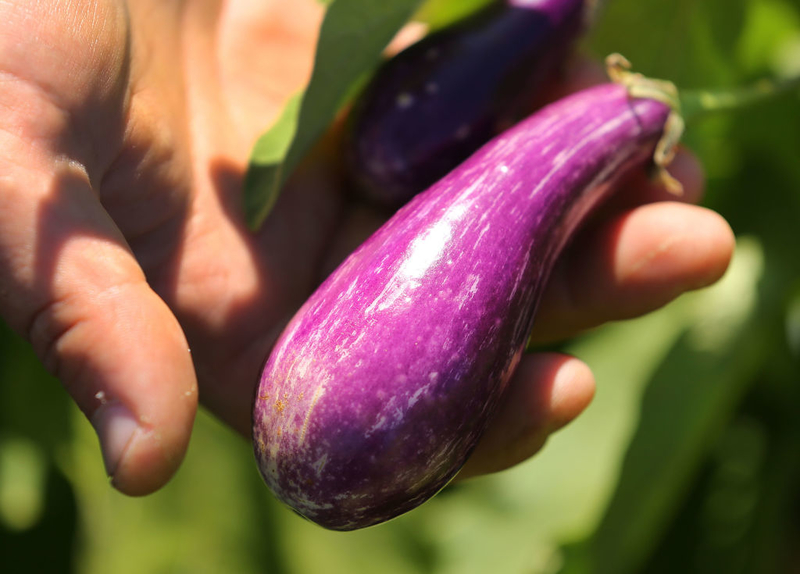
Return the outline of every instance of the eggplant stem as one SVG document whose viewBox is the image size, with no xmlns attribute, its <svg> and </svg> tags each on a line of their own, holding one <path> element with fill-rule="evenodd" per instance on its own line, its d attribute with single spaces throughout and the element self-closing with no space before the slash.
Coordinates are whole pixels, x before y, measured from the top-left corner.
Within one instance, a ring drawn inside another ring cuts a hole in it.
<svg viewBox="0 0 800 574">
<path fill-rule="evenodd" d="M 674 110 L 680 110 L 681 104 L 676 86 L 671 82 L 665 80 L 649 78 L 639 73 L 631 71 L 632 65 L 625 57 L 617 53 L 612 53 L 605 60 L 607 72 L 611 80 L 624 86 L 628 89 L 629 94 L 633 97 L 648 98 L 663 102 L 668 105 Z"/>
<path fill-rule="evenodd" d="M 669 81 L 649 78 L 631 71 L 631 63 L 621 54 L 613 53 L 606 58 L 607 73 L 612 81 L 624 85 L 631 97 L 652 99 L 669 105 L 672 110 L 666 121 L 662 138 L 658 142 L 654 156 L 657 177 L 665 186 L 667 190 L 678 195 L 682 194 L 682 186 L 666 169 L 674 157 L 676 147 L 684 130 L 686 122 L 692 122 L 696 117 L 715 112 L 734 110 L 770 99 L 789 92 L 800 90 L 800 76 L 781 79 L 763 79 L 751 85 L 731 89 L 717 90 L 684 90 L 679 94 L 674 84 Z"/>
<path fill-rule="evenodd" d="M 653 159 L 656 169 L 656 177 L 670 193 L 680 196 L 683 192 L 683 185 L 670 174 L 667 168 L 675 156 L 675 150 L 684 131 L 685 124 L 681 108 L 681 101 L 676 86 L 671 82 L 665 80 L 653 79 L 631 71 L 631 63 L 621 54 L 615 53 L 606 57 L 606 64 L 607 72 L 611 80 L 626 87 L 628 93 L 631 97 L 651 99 L 662 102 L 669 106 L 672 110 L 668 116 L 664 128 L 663 135 L 657 144 Z"/>
<path fill-rule="evenodd" d="M 682 184 L 670 174 L 667 168 L 674 158 L 676 149 L 685 128 L 685 124 L 683 116 L 678 111 L 673 109 L 667 118 L 663 135 L 657 144 L 653 159 L 657 169 L 657 178 L 663 184 L 667 191 L 677 196 L 681 196 L 684 190 Z"/>
</svg>

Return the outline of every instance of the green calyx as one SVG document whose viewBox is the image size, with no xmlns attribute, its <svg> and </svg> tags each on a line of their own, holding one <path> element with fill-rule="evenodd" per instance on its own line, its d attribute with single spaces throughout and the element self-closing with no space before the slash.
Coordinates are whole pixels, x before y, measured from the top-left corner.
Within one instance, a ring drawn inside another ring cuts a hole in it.
<svg viewBox="0 0 800 574">
<path fill-rule="evenodd" d="M 628 93 L 631 97 L 651 99 L 662 102 L 669 106 L 671 110 L 664 127 L 663 135 L 657 144 L 653 159 L 656 170 L 655 175 L 668 191 L 676 195 L 680 195 L 684 192 L 681 183 L 670 174 L 667 168 L 674 158 L 676 148 L 686 127 L 682 112 L 681 100 L 676 86 L 671 82 L 665 80 L 649 78 L 639 73 L 631 71 L 632 65 L 622 54 L 614 53 L 606 58 L 606 69 L 611 80 L 626 87 Z"/>
</svg>

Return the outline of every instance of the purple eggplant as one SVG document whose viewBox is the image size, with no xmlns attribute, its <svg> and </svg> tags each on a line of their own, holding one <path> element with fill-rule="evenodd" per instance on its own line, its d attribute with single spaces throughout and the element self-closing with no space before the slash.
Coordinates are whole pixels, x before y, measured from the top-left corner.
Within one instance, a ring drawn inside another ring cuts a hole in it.
<svg viewBox="0 0 800 574">
<path fill-rule="evenodd" d="M 348 128 L 345 145 L 345 158 L 356 187 L 372 202 L 394 208 L 398 207 L 448 173 L 483 144 L 532 110 L 558 72 L 584 26 L 590 2 L 586 0 L 500 0 L 449 28 L 433 33 L 386 62 L 355 106 Z"/>
<path fill-rule="evenodd" d="M 530 333 L 537 305 L 557 256 L 581 222 L 628 170 L 649 162 L 672 109 L 655 99 L 631 97 L 623 85 L 607 84 L 581 92 L 549 106 L 492 140 L 456 169 L 403 208 L 363 244 L 317 289 L 284 330 L 265 365 L 254 408 L 254 443 L 257 460 L 264 479 L 278 497 L 302 515 L 330 529 L 349 530 L 380 523 L 413 508 L 430 498 L 453 478 L 473 450 L 504 393 Z"/>
</svg>

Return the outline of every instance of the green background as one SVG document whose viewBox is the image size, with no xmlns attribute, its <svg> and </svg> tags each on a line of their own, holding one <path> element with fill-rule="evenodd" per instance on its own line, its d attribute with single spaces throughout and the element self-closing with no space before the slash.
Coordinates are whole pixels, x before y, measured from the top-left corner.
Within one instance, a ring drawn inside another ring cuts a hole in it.
<svg viewBox="0 0 800 574">
<path fill-rule="evenodd" d="M 609 325 L 563 345 L 593 367 L 598 387 L 595 401 L 578 421 L 551 438 L 540 456 L 508 472 L 452 486 L 421 508 L 386 525 L 348 534 L 328 532 L 302 520 L 275 502 L 260 480 L 249 445 L 203 412 L 199 417 L 187 459 L 174 480 L 161 492 L 143 499 L 128 499 L 109 488 L 93 431 L 53 379 L 39 366 L 27 345 L 0 324 L 0 570 L 4 572 L 153 573 L 496 573 L 607 573 L 667 572 L 800 573 L 800 307 L 800 99 L 795 93 L 742 111 L 707 118 L 690 126 L 684 141 L 700 155 L 708 172 L 706 204 L 726 216 L 738 236 L 737 256 L 723 281 L 712 288 L 682 297 L 666 308 L 641 319 Z M 624 54 L 645 74 L 668 78 L 685 88 L 736 86 L 766 75 L 800 73 L 800 2 L 785 0 L 610 0 L 584 48 L 600 57 L 615 50 Z M 447 20 L 453 1 L 433 0 L 424 15 L 437 23 Z"/>
</svg>

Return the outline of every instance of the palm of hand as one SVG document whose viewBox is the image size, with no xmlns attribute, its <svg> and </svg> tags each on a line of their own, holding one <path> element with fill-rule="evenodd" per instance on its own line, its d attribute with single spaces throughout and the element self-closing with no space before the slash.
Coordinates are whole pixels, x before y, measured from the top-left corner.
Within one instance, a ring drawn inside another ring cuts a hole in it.
<svg viewBox="0 0 800 574">
<path fill-rule="evenodd" d="M 245 45 L 241 19 L 248 21 L 247 40 L 259 39 L 259 27 L 272 22 L 275 14 L 266 9 L 253 21 L 237 5 L 197 2 L 184 3 L 136 2 L 127 7 L 111 0 L 78 0 L 53 7 L 44 2 L 6 4 L 7 49 L 0 65 L 10 80 L 6 101 L 21 113 L 7 117 L 8 131 L 22 142 L 37 140 L 37 149 L 19 151 L 28 161 L 17 178 L 41 189 L 33 211 L 30 198 L 10 205 L 5 218 L 33 222 L 36 257 L 9 270 L 14 290 L 37 290 L 36 300 L 11 311 L 8 322 L 29 337 L 42 358 L 64 383 L 97 427 L 107 426 L 103 400 L 130 404 L 145 428 L 136 439 L 158 443 L 167 451 L 143 456 L 138 464 L 150 467 L 164 481 L 161 458 L 180 459 L 196 401 L 194 375 L 180 331 L 170 313 L 174 313 L 193 351 L 195 368 L 206 402 L 226 421 L 247 435 L 250 399 L 269 340 L 316 282 L 323 247 L 331 237 L 338 205 L 335 189 L 328 185 L 306 185 L 283 202 L 279 221 L 254 238 L 245 231 L 238 210 L 238 190 L 250 145 L 261 128 L 303 76 L 276 77 L 264 99 L 246 93 L 258 90 L 242 66 L 214 68 L 223 52 L 260 51 L 258 45 Z M 283 56 L 293 49 L 302 74 L 310 64 L 310 45 L 301 30 L 299 36 L 284 36 Z M 139 314 L 140 328 L 121 333 L 113 327 L 132 313 Z M 255 103 L 247 113 L 231 104 L 240 99 Z M 135 397 L 147 389 L 153 396 L 147 405 Z M 175 429 L 166 437 L 161 430 L 172 417 Z M 96 340 L 98 331 L 108 338 L 105 351 Z M 45 185 L 40 184 L 44 170 L 52 173 Z M 88 266 L 97 266 L 97 276 L 85 273 Z M 103 299 L 103 317 L 96 312 Z"/>
<path fill-rule="evenodd" d="M 195 381 L 199 383 L 204 403 L 236 430 L 249 435 L 251 397 L 265 353 L 279 330 L 333 264 L 377 224 L 380 216 L 343 200 L 329 146 L 322 145 L 285 190 L 270 221 L 255 237 L 245 230 L 238 196 L 250 146 L 289 94 L 300 86 L 310 70 L 314 35 L 321 13 L 316 2 L 226 0 L 182 2 L 137 1 L 125 6 L 113 0 L 74 0 L 53 6 L 43 1 L 18 0 L 0 6 L 0 75 L 8 88 L 0 98 L 0 163 L 11 184 L 0 190 L 0 311 L 11 325 L 30 339 L 43 361 L 55 372 L 99 431 L 107 467 L 119 489 L 131 493 L 149 492 L 164 483 L 175 470 L 186 447 L 196 404 Z M 555 356 L 539 356 L 522 364 L 504 424 L 495 425 L 473 464 L 473 471 L 493 470 L 531 455 L 550 431 L 576 416 L 592 395 L 592 378 L 579 362 Z M 654 308 L 684 289 L 709 282 L 721 273 L 730 254 L 729 235 L 719 220 L 711 226 L 712 245 L 703 253 L 672 253 L 672 263 L 661 263 L 658 287 L 632 307 L 623 281 L 607 267 L 620 254 L 622 219 L 592 236 L 597 246 L 584 257 L 606 252 L 605 265 L 583 266 L 608 283 L 606 299 L 598 302 L 577 293 L 565 302 L 555 287 L 539 335 L 545 339 L 559 319 L 576 328 Z M 654 215 L 639 216 L 638 227 L 651 228 Z M 566 269 L 560 275 L 573 280 L 583 272 Z M 635 277 L 626 284 L 632 290 L 648 280 Z M 663 231 L 640 249 L 659 241 L 663 256 Z"/>
</svg>

